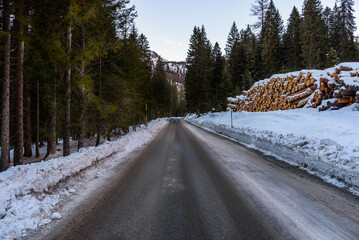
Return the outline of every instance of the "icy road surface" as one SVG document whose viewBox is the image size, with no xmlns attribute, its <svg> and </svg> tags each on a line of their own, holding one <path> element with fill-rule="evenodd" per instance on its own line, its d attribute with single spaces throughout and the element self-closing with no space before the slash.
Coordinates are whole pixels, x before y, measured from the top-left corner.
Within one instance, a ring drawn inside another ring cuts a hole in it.
<svg viewBox="0 0 359 240">
<path fill-rule="evenodd" d="M 94 192 L 93 198 L 72 217 L 65 218 L 43 239 L 359 239 L 359 198 L 324 182 L 318 178 L 285 163 L 271 159 L 231 141 L 210 133 L 183 121 L 173 120 L 138 157 L 125 173 L 108 182 L 98 193 Z"/>
</svg>

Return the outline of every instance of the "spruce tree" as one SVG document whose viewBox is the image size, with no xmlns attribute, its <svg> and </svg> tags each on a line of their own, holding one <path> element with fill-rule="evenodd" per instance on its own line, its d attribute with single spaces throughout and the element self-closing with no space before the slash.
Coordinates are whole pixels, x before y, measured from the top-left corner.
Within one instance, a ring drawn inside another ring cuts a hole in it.
<svg viewBox="0 0 359 240">
<path fill-rule="evenodd" d="M 283 37 L 284 51 L 286 67 L 291 71 L 303 69 L 302 62 L 303 62 L 302 57 L 302 48 L 300 40 L 300 36 L 301 18 L 299 13 L 296 7 L 294 7 L 292 11 L 288 20 L 288 23 L 286 31 Z"/>
<path fill-rule="evenodd" d="M 263 66 L 262 59 L 262 49 L 260 40 L 257 40 L 255 46 L 254 52 L 254 56 L 252 70 L 252 77 L 255 82 L 264 78 Z"/>
<path fill-rule="evenodd" d="M 256 48 L 257 42 L 256 38 L 249 25 L 248 24 L 246 29 L 241 31 L 241 43 L 244 49 L 246 57 L 246 65 L 243 76 L 243 90 L 246 90 L 250 88 L 253 83 L 254 79 L 253 80 L 253 75 L 256 70 L 255 61 Z"/>
<path fill-rule="evenodd" d="M 340 40 L 339 45 L 338 54 L 340 61 L 353 61 L 356 57 L 356 52 L 354 38 L 354 33 L 356 30 L 355 18 L 353 14 L 354 12 L 354 0 L 340 0 L 339 10 L 338 13 Z"/>
<path fill-rule="evenodd" d="M 254 25 L 253 24 L 254 29 L 262 31 L 262 28 L 264 24 L 267 9 L 269 8 L 268 0 L 256 0 L 254 5 L 253 3 L 252 5 L 251 12 L 251 16 L 257 16 L 258 20 Z"/>
<path fill-rule="evenodd" d="M 153 105 L 153 109 L 155 113 L 156 117 L 164 116 L 167 110 L 166 105 L 169 100 L 171 100 L 166 97 L 169 95 L 169 91 L 167 83 L 166 73 L 165 72 L 163 63 L 161 58 L 160 57 L 157 59 L 157 63 L 152 77 L 152 87 Z"/>
<path fill-rule="evenodd" d="M 206 31 L 203 25 L 202 28 L 196 27 L 194 28 L 193 33 L 190 39 L 190 46 L 187 55 L 187 70 L 185 82 L 186 94 L 186 100 L 189 111 L 193 112 L 197 112 L 197 114 L 205 112 L 210 109 L 210 80 L 212 69 L 212 57 L 211 44 L 207 38 Z"/>
<path fill-rule="evenodd" d="M 282 64 L 282 43 L 283 23 L 279 12 L 274 5 L 273 1 L 271 0 L 266 15 L 263 28 L 262 57 L 264 74 L 268 77 L 275 73 L 279 72 L 281 68 Z"/>
<path fill-rule="evenodd" d="M 225 49 L 226 57 L 228 58 L 230 55 L 232 51 L 233 45 L 240 40 L 240 37 L 238 29 L 235 22 L 233 22 L 233 24 L 231 28 L 228 36 L 226 45 Z"/>
<path fill-rule="evenodd" d="M 238 95 L 242 92 L 243 88 L 243 85 L 244 73 L 246 69 L 247 65 L 247 58 L 245 49 L 243 43 L 238 41 L 234 44 L 230 55 L 228 60 L 230 77 L 232 86 L 234 87 L 234 94 Z"/>
<path fill-rule="evenodd" d="M 329 47 L 333 48 L 336 52 L 339 50 L 340 41 L 341 35 L 340 37 L 341 30 L 341 26 L 339 10 L 337 3 L 338 2 L 336 2 L 329 18 L 329 24 L 327 25 L 328 29 L 328 39 Z"/>
<path fill-rule="evenodd" d="M 219 110 L 221 109 L 220 102 L 220 94 L 223 75 L 224 61 L 224 59 L 222 55 L 221 49 L 219 46 L 218 42 L 216 42 L 213 49 L 213 55 L 214 61 L 212 74 L 211 79 L 211 105 L 211 109 Z"/>
<path fill-rule="evenodd" d="M 218 96 L 219 104 L 221 108 L 222 111 L 226 110 L 227 106 L 227 97 L 233 95 L 233 87 L 230 80 L 230 75 L 228 65 L 225 61 L 224 63 L 221 84 L 219 89 Z"/>
<path fill-rule="evenodd" d="M 302 15 L 303 19 L 301 27 L 301 41 L 302 47 L 303 63 L 304 67 L 309 68 L 323 68 L 325 63 L 327 50 L 327 41 L 326 26 L 322 14 L 322 6 L 320 0 L 305 0 L 303 6 Z"/>
</svg>

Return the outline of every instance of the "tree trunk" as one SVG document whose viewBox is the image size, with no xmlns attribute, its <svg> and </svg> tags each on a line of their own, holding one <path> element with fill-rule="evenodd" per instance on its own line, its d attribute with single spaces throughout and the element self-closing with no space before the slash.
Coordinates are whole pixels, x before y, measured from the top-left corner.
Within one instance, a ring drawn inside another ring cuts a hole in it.
<svg viewBox="0 0 359 240">
<path fill-rule="evenodd" d="M 97 136 L 96 145 L 97 147 L 100 143 L 100 139 L 101 135 L 100 136 L 101 131 L 102 109 L 101 103 L 102 99 L 101 100 L 102 94 L 102 61 L 101 54 L 99 58 L 100 63 L 100 67 L 99 74 L 100 74 L 99 79 L 99 111 L 98 116 L 97 131 Z"/>
<path fill-rule="evenodd" d="M 14 165 L 23 165 L 23 149 L 24 145 L 23 120 L 23 74 L 24 52 L 24 42 L 22 38 L 23 36 L 23 24 L 20 19 L 22 15 L 22 8 L 21 1 L 17 7 L 15 12 L 17 29 L 18 37 L 17 62 L 17 74 L 15 82 L 16 99 L 16 103 L 15 107 L 16 111 L 15 126 L 15 134 L 14 155 Z"/>
<path fill-rule="evenodd" d="M 70 56 L 71 52 L 71 42 L 72 40 L 71 23 L 67 30 L 66 42 L 68 53 L 68 63 L 66 74 L 66 82 L 65 80 L 66 86 L 66 95 L 65 97 L 66 101 L 65 122 L 65 133 L 63 145 L 63 156 L 67 156 L 70 155 L 70 148 L 71 150 L 70 141 L 70 137 L 71 131 L 70 133 L 71 121 L 71 64 L 71 60 Z M 71 14 L 71 7 L 70 5 L 69 13 Z"/>
<path fill-rule="evenodd" d="M 32 140 L 31 133 L 31 104 L 29 91 L 28 84 L 25 86 L 24 93 L 24 156 L 27 157 L 31 157 L 32 155 L 32 145 L 31 138 Z"/>
<path fill-rule="evenodd" d="M 57 141 L 56 134 L 56 128 L 57 114 L 56 116 L 57 110 L 57 89 L 56 91 L 57 85 L 56 81 L 55 79 L 54 92 L 52 98 L 52 104 L 50 111 L 49 124 L 50 128 L 49 131 L 50 131 L 47 144 L 47 152 L 44 158 L 44 160 L 50 155 L 52 155 L 56 153 L 56 145 Z"/>
<path fill-rule="evenodd" d="M 9 115 L 10 107 L 10 44 L 11 40 L 10 33 L 10 0 L 3 0 L 3 27 L 6 34 L 5 39 L 4 46 L 4 70 L 2 96 L 2 118 L 1 122 L 2 126 L 1 139 L 1 152 L 0 171 L 5 171 L 9 167 L 10 161 L 10 113 Z"/>
<path fill-rule="evenodd" d="M 99 146 L 100 142 L 101 135 L 100 134 L 100 127 L 98 123 L 97 128 L 97 132 L 96 145 L 95 144 L 96 147 Z"/>
<path fill-rule="evenodd" d="M 37 78 L 37 87 L 36 85 L 37 99 L 36 116 L 36 157 L 37 159 L 40 155 L 39 148 L 39 139 L 40 121 L 40 105 L 39 88 L 39 81 Z"/>
<path fill-rule="evenodd" d="M 84 87 L 85 86 L 81 86 L 81 89 L 80 89 L 82 97 L 81 108 L 80 121 L 80 125 L 78 133 L 78 150 L 84 147 L 84 131 L 85 121 L 86 101 Z M 85 62 L 86 61 L 82 60 L 79 72 L 80 78 L 83 80 L 85 73 Z M 82 50 L 84 53 L 86 45 L 84 30 L 82 28 Z"/>
</svg>

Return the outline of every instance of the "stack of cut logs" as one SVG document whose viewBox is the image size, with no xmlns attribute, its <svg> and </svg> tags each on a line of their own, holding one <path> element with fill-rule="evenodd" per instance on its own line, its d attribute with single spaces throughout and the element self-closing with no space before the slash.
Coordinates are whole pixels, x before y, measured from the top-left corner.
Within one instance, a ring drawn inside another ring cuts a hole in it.
<svg viewBox="0 0 359 240">
<path fill-rule="evenodd" d="M 235 99 L 228 100 L 229 104 L 227 105 L 236 111 L 262 112 L 280 110 L 286 110 L 300 108 L 305 106 L 315 108 L 320 106 L 320 110 L 325 110 L 329 108 L 339 108 L 350 105 L 355 102 L 359 102 L 359 96 L 355 94 L 359 91 L 359 87 L 347 86 L 340 78 L 341 71 L 352 71 L 352 68 L 341 67 L 332 74 L 328 74 L 330 79 L 324 78 L 320 78 L 319 82 L 314 78 L 310 72 L 306 73 L 300 72 L 298 76 L 288 76 L 281 78 L 280 77 L 272 78 L 266 81 L 257 82 L 249 91 L 244 91 L 241 96 L 240 96 Z M 350 77 L 358 77 L 358 72 L 354 73 L 350 73 Z M 336 98 L 331 101 L 327 101 L 325 107 L 323 101 L 323 100 Z"/>
</svg>

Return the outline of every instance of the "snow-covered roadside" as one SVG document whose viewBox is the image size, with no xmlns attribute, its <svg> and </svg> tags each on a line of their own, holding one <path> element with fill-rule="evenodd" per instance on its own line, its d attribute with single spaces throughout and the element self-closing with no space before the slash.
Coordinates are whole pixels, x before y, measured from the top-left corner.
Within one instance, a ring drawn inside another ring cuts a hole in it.
<svg viewBox="0 0 359 240">
<path fill-rule="evenodd" d="M 49 161 L 13 167 L 4 172 L 0 173 L 0 239 L 16 239 L 25 235 L 27 229 L 35 229 L 52 221 L 61 218 L 61 215 L 56 211 L 56 207 L 62 200 L 76 192 L 76 187 L 66 187 L 54 190 L 60 183 L 76 177 L 80 172 L 82 173 L 99 162 L 105 161 L 114 163 L 106 165 L 110 168 L 121 163 L 130 154 L 145 144 L 150 142 L 158 133 L 162 129 L 169 123 L 163 119 L 152 121 L 147 128 L 143 126 L 136 131 L 128 134 L 113 142 L 107 142 L 96 148 L 92 147 L 86 148 L 67 157 L 56 158 Z M 96 171 L 91 171 L 91 175 L 95 173 L 94 178 L 101 176 L 101 174 L 96 174 Z"/>
<path fill-rule="evenodd" d="M 259 150 L 265 154 L 273 156 L 292 165 L 296 165 L 312 174 L 316 175 L 328 182 L 337 186 L 348 188 L 354 195 L 359 195 L 359 127 L 358 123 L 359 115 L 359 111 L 351 111 L 359 106 L 353 105 L 344 109 L 337 111 L 318 112 L 316 109 L 301 109 L 284 111 L 262 112 L 251 113 L 247 112 L 239 112 L 233 113 L 233 128 L 231 128 L 231 112 L 209 113 L 198 118 L 194 115 L 187 116 L 186 120 L 198 126 L 238 141 L 243 144 L 251 148 Z"/>
</svg>

